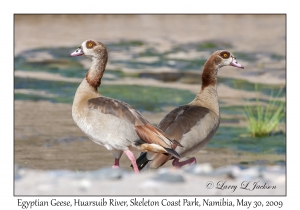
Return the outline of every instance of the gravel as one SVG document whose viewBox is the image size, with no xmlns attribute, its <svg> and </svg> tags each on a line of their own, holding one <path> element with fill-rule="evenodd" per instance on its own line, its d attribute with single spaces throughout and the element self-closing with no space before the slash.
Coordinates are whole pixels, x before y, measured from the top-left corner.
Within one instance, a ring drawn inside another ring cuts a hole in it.
<svg viewBox="0 0 300 210">
<path fill-rule="evenodd" d="M 173 167 L 143 171 L 139 174 L 135 174 L 134 172 L 121 169 L 103 168 L 93 171 L 79 171 L 57 170 L 46 171 L 23 168 L 16 166 L 15 171 L 15 195 L 140 195 L 188 195 L 192 196 L 203 195 L 286 195 L 286 171 L 285 166 L 261 166 L 245 167 L 238 165 L 230 165 L 214 169 L 209 163 L 203 164 L 196 164 L 177 169 Z"/>
</svg>

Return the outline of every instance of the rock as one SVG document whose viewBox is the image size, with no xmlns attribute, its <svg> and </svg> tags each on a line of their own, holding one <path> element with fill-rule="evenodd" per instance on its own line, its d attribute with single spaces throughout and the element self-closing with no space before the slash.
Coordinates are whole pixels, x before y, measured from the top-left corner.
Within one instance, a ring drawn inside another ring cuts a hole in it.
<svg viewBox="0 0 300 210">
<path fill-rule="evenodd" d="M 120 179 L 126 175 L 131 174 L 131 172 L 127 172 L 126 170 L 119 168 L 115 169 L 108 167 L 107 168 L 103 168 L 95 171 L 90 171 L 84 172 L 80 171 L 74 172 L 73 171 L 61 170 L 47 171 L 48 174 L 53 177 L 71 177 L 77 179 L 85 179 L 83 178 L 90 179 L 94 179 L 101 180 L 103 179 L 116 180 Z"/>
<path fill-rule="evenodd" d="M 261 166 L 253 166 L 255 167 L 246 168 L 248 169 L 241 170 L 238 178 L 244 181 L 253 181 L 251 180 L 262 178 L 262 171 L 263 171 L 265 167 Z"/>
<path fill-rule="evenodd" d="M 286 171 L 285 167 L 277 166 L 273 166 L 271 167 L 267 167 L 261 174 L 264 179 L 269 182 L 274 183 L 284 183 L 286 180 Z"/>
<path fill-rule="evenodd" d="M 109 167 L 105 167 L 107 168 L 103 168 L 96 171 L 90 172 L 88 175 L 88 177 L 96 179 L 104 179 L 117 180 L 122 178 L 126 175 L 130 174 L 134 174 L 131 172 L 127 172 L 126 170 L 119 168 L 114 169 Z"/>
<path fill-rule="evenodd" d="M 159 171 L 156 176 L 152 178 L 152 180 L 159 181 L 159 182 L 176 183 L 185 182 L 184 177 L 176 171 L 172 171 L 168 170 L 170 171 Z"/>
<path fill-rule="evenodd" d="M 17 165 L 15 166 L 14 175 L 14 180 L 18 180 L 22 178 L 21 171 L 21 167 Z"/>
<path fill-rule="evenodd" d="M 240 166 L 234 165 L 230 165 L 222 167 L 216 169 L 207 175 L 212 176 L 227 176 L 231 178 L 236 178 L 240 176 L 242 170 Z"/>
<path fill-rule="evenodd" d="M 206 175 L 212 173 L 213 169 L 213 168 L 210 163 L 205 163 L 201 164 L 196 164 L 188 165 L 184 167 L 183 168 L 184 171 L 188 173 L 190 173 L 196 175 Z"/>
<path fill-rule="evenodd" d="M 90 180 L 85 178 L 86 179 L 82 179 L 79 183 L 79 189 L 83 191 L 87 191 L 91 186 L 92 184 Z"/>
</svg>

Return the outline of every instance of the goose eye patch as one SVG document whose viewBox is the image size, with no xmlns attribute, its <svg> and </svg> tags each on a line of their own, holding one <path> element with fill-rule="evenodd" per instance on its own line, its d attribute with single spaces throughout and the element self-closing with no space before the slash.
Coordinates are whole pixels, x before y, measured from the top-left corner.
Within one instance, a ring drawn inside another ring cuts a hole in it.
<svg viewBox="0 0 300 210">
<path fill-rule="evenodd" d="M 88 41 L 86 44 L 87 48 L 89 48 L 89 49 L 93 47 L 95 44 L 93 41 Z"/>
<path fill-rule="evenodd" d="M 220 53 L 220 55 L 222 58 L 226 58 L 225 59 L 230 57 L 230 53 L 226 51 L 224 51 Z"/>
</svg>

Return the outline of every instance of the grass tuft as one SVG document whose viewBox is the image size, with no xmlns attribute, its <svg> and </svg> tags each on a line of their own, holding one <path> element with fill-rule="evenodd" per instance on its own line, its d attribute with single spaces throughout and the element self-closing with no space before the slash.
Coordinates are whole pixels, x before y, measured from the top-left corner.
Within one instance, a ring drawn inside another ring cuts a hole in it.
<svg viewBox="0 0 300 210">
<path fill-rule="evenodd" d="M 273 90 L 271 93 L 270 98 L 266 105 L 261 103 L 261 101 L 257 96 L 255 106 L 245 105 L 244 108 L 245 113 L 244 113 L 246 120 L 248 124 L 248 129 L 252 137 L 261 137 L 268 136 L 274 133 L 279 132 L 279 123 L 282 122 L 286 115 L 285 101 L 278 100 L 279 96 L 283 90 L 281 88 L 277 93 L 275 97 L 273 97 Z M 257 92 L 257 84 L 255 84 L 255 89 Z"/>
</svg>

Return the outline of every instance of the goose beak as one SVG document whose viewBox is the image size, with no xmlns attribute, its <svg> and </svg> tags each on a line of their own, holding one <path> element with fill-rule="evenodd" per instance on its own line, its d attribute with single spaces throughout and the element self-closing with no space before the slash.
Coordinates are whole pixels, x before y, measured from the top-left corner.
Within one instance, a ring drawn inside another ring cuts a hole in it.
<svg viewBox="0 0 300 210">
<path fill-rule="evenodd" d="M 71 57 L 84 55 L 84 54 L 81 47 L 78 47 L 80 48 L 76 48 L 78 49 L 76 50 L 70 54 Z"/>
<path fill-rule="evenodd" d="M 241 64 L 237 62 L 235 58 L 233 58 L 232 63 L 231 61 L 230 65 L 238 68 L 244 69 L 244 68 Z"/>
</svg>

